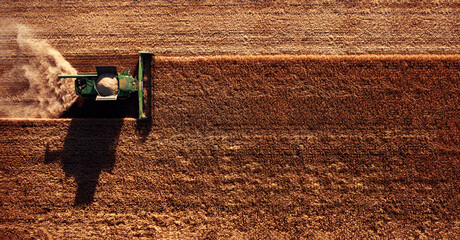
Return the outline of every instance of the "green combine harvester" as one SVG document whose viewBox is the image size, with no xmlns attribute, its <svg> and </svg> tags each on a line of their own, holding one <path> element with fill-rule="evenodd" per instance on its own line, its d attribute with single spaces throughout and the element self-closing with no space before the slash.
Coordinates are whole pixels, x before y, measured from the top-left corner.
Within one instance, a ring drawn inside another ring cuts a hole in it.
<svg viewBox="0 0 460 240">
<path fill-rule="evenodd" d="M 75 78 L 75 89 L 76 93 L 79 97 L 93 99 L 97 101 L 113 101 L 126 99 L 130 97 L 133 92 L 138 92 L 139 112 L 139 119 L 147 119 L 148 117 L 144 108 L 144 94 L 150 95 L 151 93 L 150 89 L 152 78 L 152 59 L 154 54 L 147 52 L 139 52 L 139 64 L 137 76 L 131 76 L 128 69 L 118 74 L 116 66 L 100 66 L 96 67 L 96 73 L 77 73 L 77 75 L 61 75 L 57 78 Z M 144 93 L 144 83 L 147 83 L 149 87 L 148 91 Z M 147 95 L 147 104 L 151 104 Z M 146 111 L 150 114 L 151 111 Z"/>
</svg>

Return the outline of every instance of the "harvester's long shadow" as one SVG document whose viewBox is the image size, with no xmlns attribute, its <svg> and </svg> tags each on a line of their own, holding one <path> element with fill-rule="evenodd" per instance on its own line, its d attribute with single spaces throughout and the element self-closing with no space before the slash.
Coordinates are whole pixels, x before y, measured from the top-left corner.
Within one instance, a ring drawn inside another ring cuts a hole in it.
<svg viewBox="0 0 460 240">
<path fill-rule="evenodd" d="M 74 201 L 75 205 L 86 205 L 92 203 L 94 198 L 99 177 L 102 171 L 112 171 L 115 164 L 116 148 L 118 144 L 118 140 L 121 129 L 123 123 L 123 119 L 99 119 L 90 121 L 83 119 L 76 119 L 71 121 L 61 154 L 61 159 L 62 167 L 66 175 L 74 177 L 77 184 L 77 189 Z"/>
<path fill-rule="evenodd" d="M 84 206 L 92 203 L 95 195 L 99 177 L 102 171 L 111 172 L 115 166 L 116 156 L 116 151 L 121 130 L 124 122 L 123 117 L 137 117 L 137 95 L 125 101 L 107 102 L 98 102 L 80 99 L 75 102 L 61 117 L 72 118 L 68 130 L 63 147 L 61 151 L 51 151 L 47 150 L 45 154 L 45 163 L 60 161 L 66 176 L 73 177 L 77 185 L 77 188 L 74 202 L 75 206 Z M 136 125 L 139 129 L 138 134 L 147 135 L 151 128 L 151 120 L 146 121 L 138 121 Z"/>
</svg>

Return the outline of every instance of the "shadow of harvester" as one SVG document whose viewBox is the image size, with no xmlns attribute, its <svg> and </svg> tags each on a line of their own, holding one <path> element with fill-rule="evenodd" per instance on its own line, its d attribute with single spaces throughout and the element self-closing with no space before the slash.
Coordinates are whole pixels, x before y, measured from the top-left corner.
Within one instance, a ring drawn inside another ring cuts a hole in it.
<svg viewBox="0 0 460 240">
<path fill-rule="evenodd" d="M 83 99 L 79 98 L 61 117 L 72 118 L 68 130 L 63 147 L 61 151 L 51 151 L 47 148 L 45 155 L 45 163 L 60 161 L 66 176 L 73 177 L 77 184 L 77 190 L 74 203 L 76 206 L 92 204 L 101 171 L 110 171 L 114 168 L 116 157 L 116 151 L 121 130 L 125 117 L 136 118 L 138 113 L 137 108 L 138 105 L 136 93 L 132 97 L 126 100 L 99 102 L 89 99 Z M 153 120 L 136 120 L 136 133 L 144 140 L 151 131 Z M 149 97 L 148 101 L 152 101 Z"/>
<path fill-rule="evenodd" d="M 118 144 L 125 117 L 135 117 L 137 114 L 137 93 L 129 99 L 123 101 L 105 102 L 96 102 L 92 100 L 79 99 L 61 117 L 72 117 L 62 150 L 58 151 L 51 151 L 47 148 L 45 155 L 45 163 L 60 161 L 66 176 L 73 177 L 77 185 L 77 189 L 74 203 L 76 206 L 92 204 L 94 198 L 99 177 L 102 171 L 106 171 L 111 172 L 115 165 L 116 157 L 116 151 Z M 136 120 L 136 133 L 143 142 L 152 129 L 154 119 Z"/>
<path fill-rule="evenodd" d="M 92 203 L 93 201 L 99 177 L 102 171 L 112 171 L 115 164 L 116 152 L 119 136 L 123 123 L 123 119 L 75 119 L 71 121 L 68 132 L 61 152 L 54 152 L 46 151 L 45 158 L 45 163 L 60 160 L 66 176 L 74 177 L 77 187 L 74 204 L 77 205 L 86 205 Z"/>
</svg>

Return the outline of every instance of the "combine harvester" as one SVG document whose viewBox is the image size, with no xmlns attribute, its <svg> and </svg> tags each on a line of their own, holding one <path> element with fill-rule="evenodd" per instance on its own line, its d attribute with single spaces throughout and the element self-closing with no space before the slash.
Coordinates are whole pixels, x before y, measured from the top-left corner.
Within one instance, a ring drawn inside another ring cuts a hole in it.
<svg viewBox="0 0 460 240">
<path fill-rule="evenodd" d="M 128 69 L 118 74 L 116 66 L 100 66 L 96 67 L 96 73 L 79 73 L 76 75 L 61 75 L 57 78 L 75 78 L 75 88 L 76 94 L 80 97 L 90 99 L 94 99 L 97 101 L 110 101 L 123 100 L 129 98 L 133 92 L 138 92 L 139 114 L 138 119 L 148 119 L 151 115 L 151 104 L 152 62 L 152 58 L 154 54 L 147 52 L 139 52 L 139 63 L 137 76 L 131 76 Z M 144 93 L 144 83 L 148 86 Z M 144 105 L 144 98 L 148 101 Z M 147 105 L 147 109 L 143 108 Z"/>
</svg>

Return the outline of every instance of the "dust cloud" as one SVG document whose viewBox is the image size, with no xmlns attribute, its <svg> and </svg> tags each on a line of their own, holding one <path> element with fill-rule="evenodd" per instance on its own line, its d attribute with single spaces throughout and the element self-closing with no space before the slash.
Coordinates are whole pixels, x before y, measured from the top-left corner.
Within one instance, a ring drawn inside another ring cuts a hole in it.
<svg viewBox="0 0 460 240">
<path fill-rule="evenodd" d="M 36 39 L 33 32 L 30 27 L 22 24 L 15 24 L 7 26 L 10 31 L 17 35 L 16 40 L 17 56 L 25 61 L 17 61 L 7 72 L 2 75 L 2 81 L 8 81 L 10 92 L 1 99 L 0 112 L 0 117 L 19 118 L 56 118 L 72 104 L 76 98 L 73 85 L 73 80 L 69 79 L 58 79 L 58 75 L 76 74 L 77 72 L 65 58 L 58 51 L 45 41 Z"/>
</svg>

